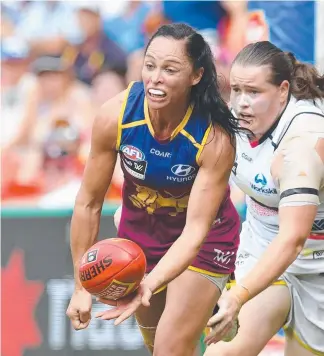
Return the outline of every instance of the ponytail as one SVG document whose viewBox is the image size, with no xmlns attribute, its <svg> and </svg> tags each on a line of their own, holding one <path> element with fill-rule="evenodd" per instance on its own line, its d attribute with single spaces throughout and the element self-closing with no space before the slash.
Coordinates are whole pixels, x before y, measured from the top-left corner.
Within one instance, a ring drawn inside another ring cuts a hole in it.
<svg viewBox="0 0 324 356">
<path fill-rule="evenodd" d="M 300 100 L 307 99 L 318 99 L 316 98 L 324 99 L 324 76 L 321 76 L 313 65 L 308 64 L 297 61 L 295 56 L 291 52 L 285 53 L 285 54 L 290 62 L 292 67 L 291 84 L 291 92 L 293 96 Z"/>
</svg>

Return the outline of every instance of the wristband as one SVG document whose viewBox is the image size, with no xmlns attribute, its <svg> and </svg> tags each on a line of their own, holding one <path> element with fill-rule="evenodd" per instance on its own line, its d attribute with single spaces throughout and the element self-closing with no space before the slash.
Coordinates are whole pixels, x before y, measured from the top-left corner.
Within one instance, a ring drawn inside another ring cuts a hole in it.
<svg viewBox="0 0 324 356">
<path fill-rule="evenodd" d="M 235 284 L 237 285 L 231 288 L 232 291 L 238 298 L 240 300 L 241 306 L 251 299 L 251 295 L 249 290 L 248 289 L 248 288 L 241 284 Z"/>
</svg>

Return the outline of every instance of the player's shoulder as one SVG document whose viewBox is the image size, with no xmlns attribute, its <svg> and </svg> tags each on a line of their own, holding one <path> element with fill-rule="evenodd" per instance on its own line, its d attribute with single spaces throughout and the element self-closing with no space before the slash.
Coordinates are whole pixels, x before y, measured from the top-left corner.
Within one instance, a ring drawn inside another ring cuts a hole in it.
<svg viewBox="0 0 324 356">
<path fill-rule="evenodd" d="M 319 110 L 317 110 L 313 112 L 302 112 L 297 115 L 294 119 L 290 127 L 287 132 L 287 136 L 292 135 L 299 133 L 303 133 L 305 132 L 312 133 L 324 132 L 324 113 Z"/>
<path fill-rule="evenodd" d="M 299 150 L 300 148 L 307 149 L 308 146 L 313 147 L 320 138 L 324 138 L 324 115 L 320 111 L 312 113 L 313 112 L 302 113 L 295 118 L 288 129 L 280 143 L 277 151 L 284 149 L 294 149 L 299 146 Z"/>
<path fill-rule="evenodd" d="M 216 163 L 220 161 L 227 160 L 231 161 L 235 155 L 235 150 L 236 142 L 235 136 L 232 136 L 228 133 L 220 126 L 215 124 L 216 125 L 212 125 L 201 156 L 201 164 L 203 161 L 207 161 L 212 164 L 212 162 Z"/>
<path fill-rule="evenodd" d="M 305 166 L 317 168 L 312 171 L 315 176 L 315 170 L 321 173 L 323 169 L 324 153 L 324 116 L 319 112 L 305 112 L 298 116 L 295 121 L 292 122 L 290 126 L 275 152 L 272 162 L 271 171 L 273 175 L 278 176 L 284 165 L 291 168 L 285 170 L 285 174 L 289 175 L 296 169 L 303 170 L 299 167 Z"/>
<path fill-rule="evenodd" d="M 225 130 L 224 128 L 217 124 L 213 124 L 211 128 L 211 131 L 209 135 L 210 140 L 212 140 L 217 147 L 227 148 L 231 148 L 235 147 L 235 139 L 236 141 L 235 135 L 232 135 Z"/>
<path fill-rule="evenodd" d="M 114 142 L 117 140 L 118 128 L 118 119 L 124 103 L 125 98 L 127 94 L 127 90 L 124 90 L 112 98 L 107 101 L 99 108 L 93 123 L 92 136 L 94 141 L 105 143 Z"/>
<path fill-rule="evenodd" d="M 135 96 L 143 91 L 143 82 L 136 82 L 132 81 L 134 82 L 130 82 L 127 88 L 103 104 L 100 108 L 98 112 L 97 119 L 100 123 L 102 125 L 110 127 L 112 125 L 118 125 L 118 120 L 120 116 L 124 112 L 126 105 L 132 106 L 133 102 L 129 99 L 135 95 Z"/>
</svg>

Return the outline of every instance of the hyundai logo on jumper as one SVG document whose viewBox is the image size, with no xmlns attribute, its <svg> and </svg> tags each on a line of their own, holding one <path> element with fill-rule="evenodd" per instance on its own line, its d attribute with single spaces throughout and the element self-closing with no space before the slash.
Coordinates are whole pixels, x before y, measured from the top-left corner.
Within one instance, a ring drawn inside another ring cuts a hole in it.
<svg viewBox="0 0 324 356">
<path fill-rule="evenodd" d="M 178 164 L 173 166 L 172 165 L 171 172 L 176 176 L 166 176 L 167 180 L 171 180 L 172 181 L 181 183 L 184 182 L 188 182 L 194 179 L 196 175 L 196 171 L 195 167 L 188 165 L 182 164 Z"/>
<path fill-rule="evenodd" d="M 254 183 L 252 183 L 250 184 L 252 189 L 261 194 L 267 194 L 265 195 L 273 194 L 277 194 L 277 190 L 274 188 L 267 187 L 267 183 L 268 183 L 266 178 L 261 172 L 254 177 Z"/>
<path fill-rule="evenodd" d="M 173 173 L 178 176 L 187 176 L 194 172 L 195 170 L 195 168 L 189 165 L 177 164 L 178 165 L 174 165 L 171 169 L 172 173 Z"/>
</svg>

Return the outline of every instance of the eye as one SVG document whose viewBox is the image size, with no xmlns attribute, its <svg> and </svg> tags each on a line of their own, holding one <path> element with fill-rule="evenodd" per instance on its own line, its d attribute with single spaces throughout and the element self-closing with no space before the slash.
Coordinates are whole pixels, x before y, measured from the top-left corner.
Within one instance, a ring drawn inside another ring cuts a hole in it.
<svg viewBox="0 0 324 356">
<path fill-rule="evenodd" d="M 170 74 L 173 74 L 177 71 L 171 68 L 165 68 L 165 71 Z"/>
<path fill-rule="evenodd" d="M 154 68 L 153 64 L 149 63 L 146 63 L 145 65 L 148 70 L 152 70 Z"/>
<path fill-rule="evenodd" d="M 239 92 L 239 88 L 235 87 L 232 87 L 231 90 L 236 93 Z"/>
</svg>

